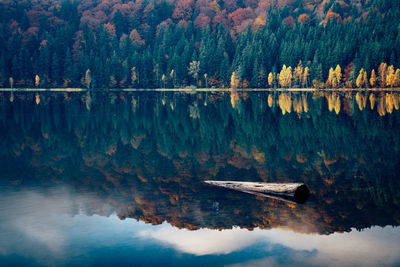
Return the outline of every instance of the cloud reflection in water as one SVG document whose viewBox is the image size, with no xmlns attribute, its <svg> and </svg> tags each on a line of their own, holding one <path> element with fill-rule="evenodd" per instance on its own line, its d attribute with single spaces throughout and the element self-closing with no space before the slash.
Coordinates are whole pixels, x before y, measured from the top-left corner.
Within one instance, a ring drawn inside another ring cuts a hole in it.
<svg viewBox="0 0 400 267">
<path fill-rule="evenodd" d="M 10 255 L 17 255 L 45 265 L 49 265 L 70 263 L 86 254 L 105 249 L 112 253 L 121 248 L 135 250 L 140 247 L 151 252 L 155 245 L 167 250 L 173 249 L 177 252 L 196 256 L 217 255 L 229 255 L 239 252 L 244 253 L 237 263 L 251 265 L 263 265 L 268 264 L 281 265 L 284 257 L 284 263 L 291 261 L 305 265 L 379 265 L 383 263 L 394 266 L 400 262 L 400 249 L 398 245 L 400 238 L 400 227 L 373 227 L 360 232 L 355 230 L 347 233 L 336 233 L 329 235 L 303 234 L 284 229 L 262 230 L 258 228 L 252 231 L 236 228 L 221 231 L 208 229 L 191 231 L 174 227 L 167 223 L 155 226 L 128 219 L 121 222 L 115 214 L 106 216 L 90 215 L 81 208 L 96 201 L 95 195 L 76 196 L 66 190 L 56 190 L 49 194 L 31 191 L 4 193 L 0 198 L 1 219 L 0 224 L 0 263 Z M 258 247 L 263 258 L 254 259 L 251 249 L 245 250 L 253 245 Z"/>
</svg>

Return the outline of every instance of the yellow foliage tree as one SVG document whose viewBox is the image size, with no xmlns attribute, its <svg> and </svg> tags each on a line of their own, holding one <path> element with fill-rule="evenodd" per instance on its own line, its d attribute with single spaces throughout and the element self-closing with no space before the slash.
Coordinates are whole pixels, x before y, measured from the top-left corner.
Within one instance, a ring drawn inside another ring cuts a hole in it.
<svg viewBox="0 0 400 267">
<path fill-rule="evenodd" d="M 36 75 L 35 78 L 35 86 L 38 87 L 39 85 L 40 79 L 38 75 Z"/>
<path fill-rule="evenodd" d="M 300 60 L 297 66 L 294 70 L 293 75 L 293 79 L 295 83 L 295 84 L 300 86 L 302 83 L 304 69 L 302 63 L 302 61 Z"/>
<path fill-rule="evenodd" d="M 380 86 L 383 87 L 385 87 L 386 83 L 387 64 L 385 63 L 381 63 L 378 69 L 379 77 Z"/>
<path fill-rule="evenodd" d="M 340 86 L 341 83 L 342 73 L 340 65 L 337 65 L 334 72 L 334 80 L 332 85 L 336 88 Z"/>
<path fill-rule="evenodd" d="M 286 65 L 283 65 L 282 69 L 279 75 L 279 83 L 282 87 L 286 87 L 286 86 L 290 87 L 291 86 L 292 78 L 292 69 L 289 65 L 289 67 L 286 67 Z"/>
<path fill-rule="evenodd" d="M 163 83 L 163 87 L 165 88 L 166 78 L 165 74 L 163 74 L 161 79 Z"/>
<path fill-rule="evenodd" d="M 362 80 L 363 85 L 367 88 L 368 86 L 368 82 L 367 71 L 364 71 L 363 76 L 363 82 Z"/>
<path fill-rule="evenodd" d="M 329 71 L 328 79 L 326 83 L 326 87 L 332 87 L 333 85 L 334 76 L 335 74 L 333 68 L 330 68 Z"/>
<path fill-rule="evenodd" d="M 369 81 L 372 88 L 373 86 L 374 88 L 377 79 L 374 68 L 371 72 L 371 76 Z"/>
<path fill-rule="evenodd" d="M 268 76 L 268 84 L 271 88 L 272 87 L 274 80 L 274 75 L 270 72 Z"/>
<path fill-rule="evenodd" d="M 236 72 L 232 72 L 231 79 L 230 85 L 231 83 L 231 88 L 237 88 L 239 84 L 239 79 L 237 77 Z"/>
<path fill-rule="evenodd" d="M 287 69 L 286 65 L 283 65 L 281 72 L 279 74 L 279 78 L 278 76 L 279 81 L 279 85 L 283 87 L 285 86 L 286 73 L 286 69 Z"/>
<path fill-rule="evenodd" d="M 306 67 L 304 70 L 302 80 L 302 86 L 304 87 L 308 87 L 308 79 L 310 70 L 309 67 Z"/>
<path fill-rule="evenodd" d="M 392 65 L 388 67 L 386 77 L 386 85 L 391 87 L 395 86 L 395 73 L 393 65 Z"/>
<path fill-rule="evenodd" d="M 361 69 L 358 76 L 356 80 L 356 86 L 360 88 L 363 84 L 364 74 L 364 70 L 362 67 Z"/>
<path fill-rule="evenodd" d="M 396 86 L 396 87 L 400 86 L 400 69 L 397 69 L 394 75 L 394 86 Z"/>
</svg>

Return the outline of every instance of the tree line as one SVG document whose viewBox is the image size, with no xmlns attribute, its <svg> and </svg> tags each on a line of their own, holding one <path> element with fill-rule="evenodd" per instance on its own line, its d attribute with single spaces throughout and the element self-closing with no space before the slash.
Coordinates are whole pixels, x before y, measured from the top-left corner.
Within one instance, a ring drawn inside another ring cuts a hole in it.
<svg viewBox="0 0 400 267">
<path fill-rule="evenodd" d="M 186 6 L 185 1 L 171 2 L 141 2 L 123 1 L 125 4 L 108 7 L 101 1 L 94 1 L 98 6 L 83 5 L 87 2 L 66 1 L 57 1 L 56 6 L 40 13 L 37 8 L 23 6 L 25 1 L 16 2 L 12 5 L 0 4 L 0 87 L 71 87 L 104 88 L 179 88 L 188 86 L 221 88 L 226 87 L 256 88 L 277 87 L 394 87 L 399 86 L 399 72 L 395 67 L 400 65 L 400 33 L 398 29 L 400 18 L 400 1 L 377 0 L 369 1 L 356 8 L 344 8 L 333 3 L 327 4 L 322 18 L 309 11 L 304 1 L 297 1 L 297 6 L 272 6 L 260 13 L 255 12 L 256 8 L 251 9 L 250 4 L 241 4 L 226 14 L 227 21 L 223 21 L 223 12 L 229 6 L 216 1 L 204 4 L 207 8 L 196 2 Z M 141 5 L 143 14 L 136 10 L 134 5 Z"/>
</svg>

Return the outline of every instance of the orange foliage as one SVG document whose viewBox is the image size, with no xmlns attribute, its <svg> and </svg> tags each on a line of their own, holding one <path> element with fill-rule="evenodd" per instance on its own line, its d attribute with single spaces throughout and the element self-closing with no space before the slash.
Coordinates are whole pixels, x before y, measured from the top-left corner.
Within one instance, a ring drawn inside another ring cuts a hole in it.
<svg viewBox="0 0 400 267">
<path fill-rule="evenodd" d="M 304 13 L 302 14 L 298 17 L 298 22 L 305 24 L 308 24 L 310 22 L 310 18 L 309 15 L 308 15 Z"/>
</svg>

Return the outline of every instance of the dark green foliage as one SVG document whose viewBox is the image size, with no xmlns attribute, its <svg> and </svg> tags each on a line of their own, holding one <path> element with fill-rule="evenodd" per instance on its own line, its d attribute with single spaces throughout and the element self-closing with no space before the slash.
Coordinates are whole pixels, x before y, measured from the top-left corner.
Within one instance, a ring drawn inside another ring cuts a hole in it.
<svg viewBox="0 0 400 267">
<path fill-rule="evenodd" d="M 335 1 L 326 4 L 326 9 L 344 17 L 340 20 L 333 19 L 321 22 L 314 16 L 305 24 L 296 20 L 291 24 L 289 17 L 297 16 L 304 11 L 302 1 L 296 1 L 294 5 L 297 11 L 293 13 L 289 8 L 271 8 L 265 25 L 256 30 L 250 26 L 238 35 L 232 26 L 212 23 L 201 28 L 195 22 L 198 11 L 185 24 L 173 18 L 174 6 L 166 1 L 147 3 L 146 15 L 140 18 L 138 13 L 133 18 L 129 18 L 119 9 L 110 13 L 108 21 L 90 17 L 84 12 L 78 12 L 78 1 L 63 1 L 58 9 L 54 9 L 53 14 L 41 15 L 34 27 L 31 22 L 33 16 L 28 7 L 17 4 L 12 8 L 0 3 L 0 80 L 4 81 L 13 76 L 16 87 L 31 87 L 36 73 L 42 80 L 41 86 L 49 87 L 58 86 L 81 86 L 81 80 L 86 70 L 91 69 L 94 88 L 109 88 L 111 80 L 115 79 L 115 87 L 128 87 L 153 88 L 162 86 L 161 76 L 166 75 L 165 85 L 169 87 L 180 87 L 196 83 L 194 78 L 188 74 L 189 61 L 200 61 L 200 71 L 199 76 L 204 86 L 204 74 L 207 74 L 211 86 L 229 85 L 231 73 L 235 70 L 241 81 L 246 81 L 250 87 L 267 87 L 266 79 L 269 72 L 278 72 L 283 65 L 295 67 L 300 60 L 311 69 L 309 80 L 326 80 L 329 68 L 339 64 L 344 70 L 350 63 L 354 63 L 356 74 L 361 67 L 368 72 L 378 67 L 381 62 L 386 62 L 390 65 L 400 66 L 400 33 L 399 28 L 400 14 L 399 1 L 376 0 L 363 5 L 363 11 L 355 7 L 349 18 L 348 13 Z M 132 85 L 130 71 L 135 66 L 138 80 Z M 1 82 L 1 87 L 9 86 L 6 82 Z M 170 75 L 174 69 L 174 76 Z"/>
</svg>

